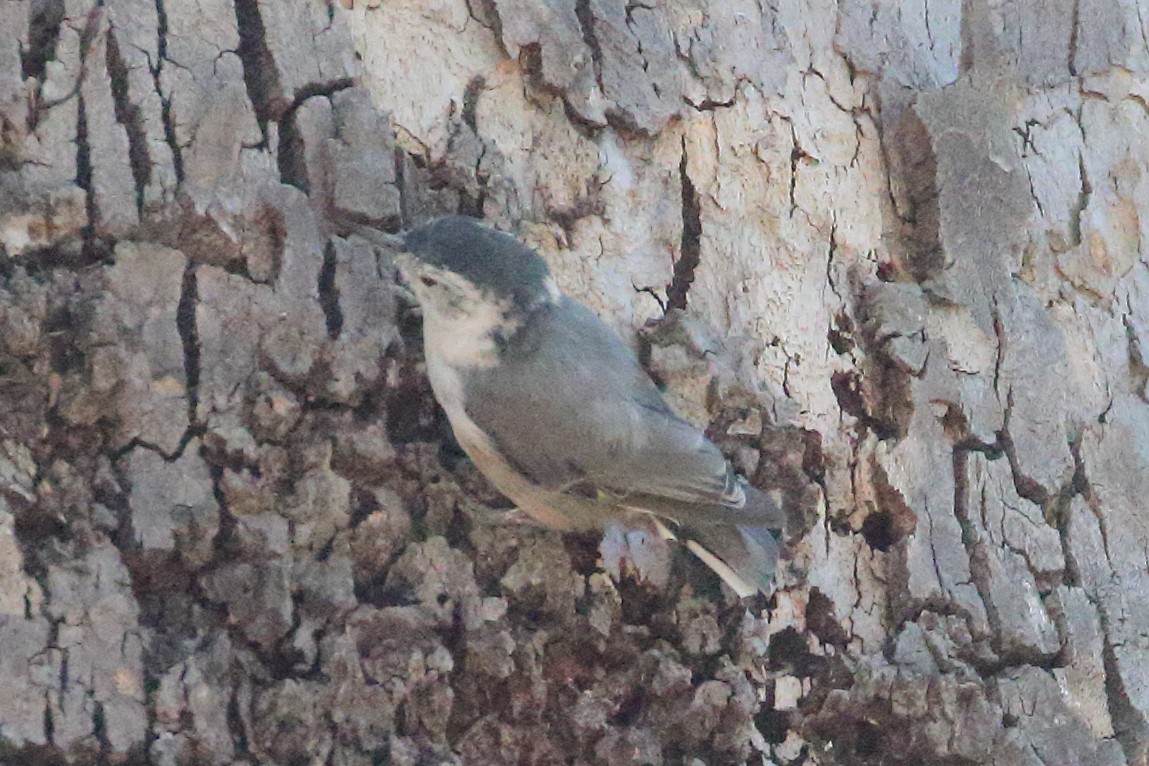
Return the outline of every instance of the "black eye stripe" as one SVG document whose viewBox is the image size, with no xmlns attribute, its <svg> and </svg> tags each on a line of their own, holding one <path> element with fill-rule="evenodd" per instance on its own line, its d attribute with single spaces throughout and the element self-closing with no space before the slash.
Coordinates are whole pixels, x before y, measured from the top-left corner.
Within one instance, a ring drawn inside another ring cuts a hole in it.
<svg viewBox="0 0 1149 766">
<path fill-rule="evenodd" d="M 421 276 L 420 280 L 423 285 L 427 287 L 434 287 L 439 285 L 438 281 L 428 276 Z"/>
</svg>

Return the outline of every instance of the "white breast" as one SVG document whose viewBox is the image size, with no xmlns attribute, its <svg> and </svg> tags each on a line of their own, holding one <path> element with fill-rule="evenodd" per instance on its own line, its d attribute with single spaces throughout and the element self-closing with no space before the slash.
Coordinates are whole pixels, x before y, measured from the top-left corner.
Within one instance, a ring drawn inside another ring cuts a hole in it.
<svg viewBox="0 0 1149 766">
<path fill-rule="evenodd" d="M 558 529 L 568 529 L 572 526 L 568 517 L 553 506 L 563 501 L 552 493 L 535 486 L 509 465 L 483 431 L 467 414 L 462 376 L 469 370 L 481 369 L 497 363 L 497 351 L 490 336 L 491 322 L 439 322 L 425 315 L 424 322 L 425 351 L 428 377 L 437 400 L 448 417 L 457 440 L 468 456 L 497 489 L 528 514 L 547 526 Z"/>
<path fill-rule="evenodd" d="M 498 362 L 497 351 L 491 333 L 502 324 L 502 314 L 493 305 L 490 311 L 447 319 L 430 310 L 424 314 L 424 344 L 428 376 L 436 398 L 447 415 L 460 445 L 478 463 L 474 451 L 491 451 L 489 440 L 467 414 L 462 377 L 467 372 L 491 367 Z"/>
</svg>

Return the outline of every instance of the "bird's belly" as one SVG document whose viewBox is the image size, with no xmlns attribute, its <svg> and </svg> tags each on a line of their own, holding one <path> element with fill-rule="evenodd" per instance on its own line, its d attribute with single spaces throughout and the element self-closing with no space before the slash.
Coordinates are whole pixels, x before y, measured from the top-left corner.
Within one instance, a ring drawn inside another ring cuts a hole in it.
<svg viewBox="0 0 1149 766">
<path fill-rule="evenodd" d="M 458 372 L 438 356 L 427 355 L 427 372 L 435 397 L 447 415 L 457 440 L 472 459 L 471 449 L 491 450 L 490 441 L 483 432 L 466 413 L 462 382 Z"/>
<path fill-rule="evenodd" d="M 458 372 L 442 360 L 429 355 L 427 359 L 427 372 L 436 398 L 446 414 L 456 438 L 463 450 L 493 485 L 522 510 L 541 523 L 556 529 L 567 530 L 581 526 L 553 507 L 561 499 L 557 494 L 537 486 L 510 465 L 501 455 L 491 440 L 466 412 L 462 383 Z"/>
</svg>

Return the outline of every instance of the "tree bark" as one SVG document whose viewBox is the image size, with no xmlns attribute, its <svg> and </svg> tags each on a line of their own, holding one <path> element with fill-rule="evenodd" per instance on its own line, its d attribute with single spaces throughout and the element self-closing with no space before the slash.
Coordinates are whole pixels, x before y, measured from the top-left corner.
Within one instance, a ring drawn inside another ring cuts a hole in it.
<svg viewBox="0 0 1149 766">
<path fill-rule="evenodd" d="M 1136 0 L 690 2 L 646 5 L 610 0 L 343 0 L 0 0 L 0 760 L 6 763 L 209 764 L 1149 764 L 1149 12 Z M 561 284 L 631 339 L 680 412 L 701 425 L 746 474 L 785 503 L 791 523 L 775 596 L 745 605 L 684 554 L 652 583 L 620 572 L 609 542 L 500 522 L 504 503 L 459 452 L 421 372 L 418 318 L 393 294 L 390 254 L 337 229 L 348 218 L 394 231 L 448 211 L 477 215 L 524 238 L 546 257 Z"/>
</svg>

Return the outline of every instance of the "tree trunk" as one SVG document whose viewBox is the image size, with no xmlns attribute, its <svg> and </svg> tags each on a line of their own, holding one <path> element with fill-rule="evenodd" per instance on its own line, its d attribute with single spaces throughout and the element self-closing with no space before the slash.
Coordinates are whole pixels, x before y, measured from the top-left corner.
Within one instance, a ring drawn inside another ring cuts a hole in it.
<svg viewBox="0 0 1149 766">
<path fill-rule="evenodd" d="M 622 4 L 621 0 L 343 0 L 0 0 L 0 761 L 16 764 L 892 764 L 1149 764 L 1149 12 L 1139 0 L 836 2 Z M 459 453 L 421 373 L 418 318 L 392 294 L 390 254 L 337 229 L 346 217 L 394 230 L 455 210 L 479 216 L 530 241 L 549 261 L 561 285 L 632 339 L 683 415 L 699 423 L 754 481 L 783 500 L 791 522 L 776 595 L 745 607 L 703 567 L 681 553 L 657 582 L 603 573 L 598 540 L 500 522 L 501 500 Z"/>
</svg>

